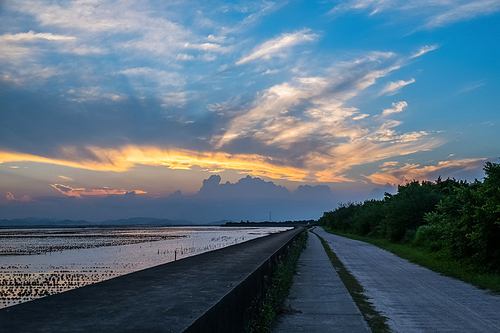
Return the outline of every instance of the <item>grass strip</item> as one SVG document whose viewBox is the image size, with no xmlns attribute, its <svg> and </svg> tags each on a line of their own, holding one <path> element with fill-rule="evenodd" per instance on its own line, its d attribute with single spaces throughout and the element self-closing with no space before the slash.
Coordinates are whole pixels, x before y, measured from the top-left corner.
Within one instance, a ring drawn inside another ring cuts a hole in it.
<svg viewBox="0 0 500 333">
<path fill-rule="evenodd" d="M 283 311 L 286 299 L 288 296 L 293 280 L 293 276 L 301 253 L 305 248 L 308 235 L 308 231 L 304 231 L 297 236 L 297 240 L 289 251 L 284 261 L 277 266 L 261 305 L 258 316 L 251 322 L 248 332 L 253 333 L 264 333 L 271 332 L 273 327 L 276 322 L 277 318 Z"/>
<path fill-rule="evenodd" d="M 325 231 L 340 236 L 369 243 L 394 254 L 402 258 L 446 276 L 458 279 L 462 281 L 473 285 L 481 289 L 487 289 L 496 294 L 500 294 L 500 275 L 491 273 L 484 273 L 478 272 L 472 268 L 458 261 L 451 260 L 439 252 L 433 252 L 407 244 L 397 244 L 389 242 L 388 240 L 356 235 L 332 230 L 326 227 L 323 227 Z"/>
<path fill-rule="evenodd" d="M 356 279 L 345 267 L 334 252 L 331 249 L 327 242 L 320 236 L 315 233 L 315 234 L 320 240 L 331 262 L 338 274 L 341 280 L 350 294 L 366 321 L 373 333 L 389 333 L 391 331 L 387 323 L 387 318 L 377 311 L 366 295 L 364 295 L 364 289 Z"/>
</svg>

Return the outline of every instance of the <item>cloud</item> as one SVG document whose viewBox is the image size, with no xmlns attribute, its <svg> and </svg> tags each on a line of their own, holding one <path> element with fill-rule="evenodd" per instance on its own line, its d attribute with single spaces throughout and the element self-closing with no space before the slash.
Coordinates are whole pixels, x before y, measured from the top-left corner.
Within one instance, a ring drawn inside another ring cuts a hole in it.
<svg viewBox="0 0 500 333">
<path fill-rule="evenodd" d="M 448 25 L 460 21 L 472 19 L 476 17 L 491 14 L 500 11 L 500 2 L 496 0 L 479 0 L 475 1 L 464 1 L 460 4 L 456 4 L 444 12 L 436 15 L 429 19 L 425 26 L 427 28 L 433 28 Z"/>
<path fill-rule="evenodd" d="M 284 57 L 286 50 L 294 46 L 306 42 L 317 41 L 318 35 L 313 33 L 309 34 L 310 29 L 302 29 L 304 30 L 293 33 L 284 33 L 277 37 L 267 41 L 260 45 L 254 48 L 251 54 L 242 58 L 236 62 L 236 65 L 241 65 L 260 58 L 265 60 L 269 60 L 273 57 Z"/>
<path fill-rule="evenodd" d="M 388 95 L 393 95 L 397 93 L 403 87 L 410 84 L 415 82 L 415 79 L 411 78 L 413 79 L 407 81 L 401 80 L 387 83 L 385 87 L 382 90 L 379 95 L 387 94 Z"/>
<path fill-rule="evenodd" d="M 287 197 L 291 194 L 285 187 L 277 185 L 270 181 L 265 181 L 259 178 L 253 178 L 250 176 L 241 179 L 236 183 L 232 184 L 228 182 L 220 184 L 222 178 L 218 175 L 212 175 L 210 178 L 203 180 L 203 184 L 198 193 L 199 196 L 212 199 L 245 198 Z"/>
<path fill-rule="evenodd" d="M 10 34 L 0 35 L 0 43 L 7 41 L 12 42 L 18 42 L 29 41 L 40 40 L 63 41 L 73 41 L 77 38 L 73 36 L 55 35 L 51 33 L 36 33 L 31 30 L 27 33 L 19 33 L 14 35 Z"/>
<path fill-rule="evenodd" d="M 215 43 L 204 43 L 200 44 L 196 43 L 190 43 L 188 42 L 184 44 L 184 47 L 188 49 L 193 49 L 206 51 L 222 53 L 227 53 L 232 51 L 232 47 L 225 47 Z"/>
<path fill-rule="evenodd" d="M 6 192 L 6 196 L 7 200 L 11 201 L 15 200 L 15 198 L 13 194 L 9 192 Z"/>
<path fill-rule="evenodd" d="M 423 166 L 416 164 L 411 164 L 407 163 L 400 168 L 398 163 L 392 163 L 384 164 L 379 171 L 371 175 L 367 176 L 374 184 L 384 184 L 388 183 L 393 184 L 401 184 L 408 180 L 435 180 L 440 174 L 446 174 L 450 176 L 454 174 L 468 170 L 480 170 L 486 159 L 484 158 L 476 158 L 474 159 L 464 159 L 445 161 L 441 161 L 436 165 Z"/>
<path fill-rule="evenodd" d="M 485 80 L 481 80 L 479 81 L 478 81 L 471 83 L 467 86 L 461 89 L 459 92 L 462 93 L 468 92 L 474 90 L 483 86 L 487 83 L 483 81 Z"/>
<path fill-rule="evenodd" d="M 466 0 L 452 1 L 430 0 L 348 0 L 336 6 L 328 13 L 332 14 L 341 13 L 347 11 L 369 11 L 369 15 L 376 15 L 385 12 L 398 12 L 399 20 L 402 13 L 406 17 L 423 17 L 424 22 L 420 28 L 430 29 L 447 25 L 457 22 L 472 19 L 476 17 L 491 14 L 500 11 L 500 3 L 496 0 Z"/>
<path fill-rule="evenodd" d="M 186 92 L 169 92 L 167 93 L 162 93 L 160 96 L 161 102 L 161 106 L 165 108 L 174 107 L 182 107 L 186 104 L 188 100 Z"/>
<path fill-rule="evenodd" d="M 70 53 L 79 55 L 98 54 L 105 54 L 107 51 L 101 48 L 83 44 L 74 36 L 59 35 L 50 33 L 37 33 L 31 30 L 27 33 L 8 34 L 0 35 L 0 47 L 3 51 L 0 55 L 0 60 L 8 61 L 15 64 L 19 63 L 22 59 L 31 58 L 44 52 Z"/>
<path fill-rule="evenodd" d="M 440 47 L 436 44 L 437 45 L 432 45 L 428 46 L 428 45 L 422 47 L 415 53 L 410 56 L 410 59 L 416 58 L 421 56 L 429 52 L 436 50 L 436 49 Z"/>
<path fill-rule="evenodd" d="M 129 77 L 133 82 L 136 87 L 141 87 L 147 84 L 147 82 L 154 82 L 161 86 L 173 86 L 175 87 L 182 86 L 186 83 L 184 76 L 178 73 L 155 69 L 147 67 L 140 67 L 138 68 L 131 68 L 119 71 L 118 74 L 123 74 Z"/>
<path fill-rule="evenodd" d="M 113 35 L 119 37 L 108 46 L 117 49 L 134 49 L 155 54 L 172 54 L 176 49 L 181 49 L 186 42 L 192 38 L 192 33 L 179 24 L 160 17 L 151 15 L 147 3 L 140 4 L 129 2 L 103 1 L 99 2 L 91 1 L 76 1 L 59 4 L 55 2 L 44 2 L 28 0 L 21 0 L 9 5 L 9 7 L 19 12 L 33 15 L 42 27 L 56 27 L 74 32 L 85 37 L 90 41 L 94 41 L 92 37 L 100 34 Z M 124 33 L 136 37 L 126 41 L 120 42 Z"/>
<path fill-rule="evenodd" d="M 29 202 L 33 201 L 31 197 L 27 195 L 25 195 L 20 199 L 16 199 L 12 193 L 10 192 L 6 192 L 6 198 L 8 201 L 17 202 Z"/>
<path fill-rule="evenodd" d="M 102 89 L 98 87 L 89 87 L 87 88 L 69 89 L 66 94 L 66 95 L 70 101 L 81 103 L 83 102 L 108 100 L 110 101 L 117 102 L 125 100 L 126 98 L 125 94 L 120 94 L 102 91 Z"/>
<path fill-rule="evenodd" d="M 185 54 L 181 53 L 176 56 L 176 59 L 185 61 L 188 60 L 193 60 L 195 59 L 193 55 Z"/>
<path fill-rule="evenodd" d="M 219 175 L 213 175 L 204 181 L 199 191 L 191 195 L 183 195 L 180 190 L 166 196 L 134 195 L 134 192 L 104 188 L 93 189 L 83 188 L 74 188 L 60 184 L 51 185 L 62 195 L 38 197 L 34 201 L 20 205 L 9 203 L 0 205 L 4 217 L 13 218 L 31 216 L 41 216 L 62 219 L 97 221 L 112 219 L 128 218 L 135 216 L 190 220 L 196 222 L 210 222 L 225 219 L 235 221 L 262 221 L 269 220 L 270 211 L 274 221 L 318 219 L 323 211 L 329 210 L 336 205 L 335 198 L 328 186 L 324 185 L 310 186 L 299 186 L 296 191 L 292 191 L 271 181 L 246 176 L 233 183 L 227 181 L 223 182 Z"/>
<path fill-rule="evenodd" d="M 402 112 L 408 105 L 407 102 L 403 101 L 399 101 L 401 102 L 393 103 L 392 104 L 392 108 L 386 109 L 383 110 L 382 116 L 386 116 L 390 114 Z"/>
<path fill-rule="evenodd" d="M 120 195 L 125 195 L 129 193 L 139 194 L 143 194 L 148 193 L 140 190 L 128 191 L 121 189 L 97 188 L 89 188 L 91 189 L 83 188 L 73 188 L 65 185 L 59 184 L 49 184 L 54 188 L 62 194 L 67 196 L 72 197 L 82 198 L 82 196 L 97 196 Z"/>
<path fill-rule="evenodd" d="M 350 134 L 343 132 L 351 130 L 343 126 L 343 120 L 356 115 L 357 111 L 352 108 L 345 107 L 344 102 L 357 95 L 364 89 L 374 84 L 377 78 L 382 77 L 399 67 L 389 60 L 395 56 L 391 53 L 371 52 L 364 57 L 348 63 L 341 63 L 325 71 L 332 73 L 327 77 L 297 77 L 288 82 L 276 85 L 259 93 L 250 110 L 232 120 L 229 127 L 224 134 L 214 136 L 212 140 L 216 148 L 220 148 L 241 137 L 254 136 L 267 144 L 276 144 L 281 145 L 285 148 L 296 142 L 304 139 L 314 133 L 321 133 L 329 137 L 342 137 Z"/>
<path fill-rule="evenodd" d="M 327 76 L 295 77 L 290 81 L 275 85 L 257 94 L 253 102 L 248 104 L 247 110 L 235 114 L 221 133 L 213 136 L 211 142 L 216 149 L 237 150 L 240 145 L 248 146 L 252 144 L 256 152 L 261 151 L 268 156 L 286 156 L 285 160 L 288 165 L 312 171 L 306 179 L 324 182 L 350 182 L 355 180 L 347 175 L 347 171 L 354 166 L 396 156 L 406 155 L 421 151 L 429 150 L 442 144 L 442 140 L 431 137 L 429 132 L 421 131 L 401 133 L 394 129 L 402 122 L 379 117 L 370 122 L 364 121 L 369 116 L 348 105 L 349 100 L 361 94 L 367 88 L 377 83 L 378 79 L 401 67 L 404 58 L 389 52 L 371 52 L 355 60 L 339 63 L 324 70 Z M 391 113 L 400 112 L 407 106 L 406 102 L 393 103 L 393 108 L 385 110 L 384 116 Z"/>
<path fill-rule="evenodd" d="M 28 161 L 66 166 L 90 170 L 123 172 L 129 170 L 132 166 L 140 164 L 145 165 L 164 166 L 174 169 L 190 170 L 196 166 L 206 171 L 225 170 L 236 170 L 242 173 L 246 173 L 256 176 L 265 176 L 270 178 L 302 181 L 308 172 L 302 169 L 286 166 L 279 159 L 256 155 L 246 154 L 235 154 L 199 152 L 184 150 L 164 150 L 153 147 L 126 146 L 119 149 L 114 149 L 94 147 L 87 147 L 83 150 L 72 147 L 64 147 L 59 153 L 59 158 L 49 158 L 38 156 L 18 153 L 0 152 L 0 163 Z"/>
<path fill-rule="evenodd" d="M 65 72 L 58 67 L 50 66 L 45 67 L 35 64 L 31 64 L 23 66 L 15 66 L 4 70 L 0 72 L 0 82 L 3 82 L 15 85 L 15 86 L 28 85 L 35 85 L 42 84 L 51 79 L 65 74 Z"/>
</svg>

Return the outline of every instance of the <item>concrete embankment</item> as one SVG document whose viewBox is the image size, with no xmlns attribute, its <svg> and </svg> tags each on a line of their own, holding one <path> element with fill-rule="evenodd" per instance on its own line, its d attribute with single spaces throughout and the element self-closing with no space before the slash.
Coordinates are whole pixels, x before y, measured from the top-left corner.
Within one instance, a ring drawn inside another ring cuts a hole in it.
<svg viewBox="0 0 500 333">
<path fill-rule="evenodd" d="M 218 250 L 147 269 L 77 289 L 0 310 L 0 332 L 200 332 L 243 332 L 249 321 L 255 313 L 256 307 L 262 296 L 269 278 L 278 262 L 294 239 L 304 229 L 296 228 L 289 231 L 275 234 Z"/>
</svg>

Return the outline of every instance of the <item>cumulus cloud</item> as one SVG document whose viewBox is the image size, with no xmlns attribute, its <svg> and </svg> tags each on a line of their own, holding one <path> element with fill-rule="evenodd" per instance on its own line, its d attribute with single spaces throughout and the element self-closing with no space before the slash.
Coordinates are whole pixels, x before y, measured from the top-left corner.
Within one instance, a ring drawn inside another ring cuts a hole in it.
<svg viewBox="0 0 500 333">
<path fill-rule="evenodd" d="M 415 79 L 411 78 L 413 79 L 407 81 L 401 80 L 387 83 L 385 87 L 382 90 L 379 95 L 383 95 L 385 94 L 389 95 L 393 95 L 397 93 L 402 88 L 407 85 L 411 84 L 415 82 Z"/>
<path fill-rule="evenodd" d="M 21 205 L 9 204 L 0 204 L 3 214 L 12 218 L 31 216 L 49 216 L 53 218 L 96 221 L 111 219 L 129 218 L 133 216 L 143 216 L 160 218 L 179 219 L 202 223 L 225 220 L 242 221 L 267 221 L 271 211 L 273 221 L 316 219 L 325 211 L 336 206 L 335 197 L 327 185 L 300 185 L 295 192 L 284 187 L 257 177 L 246 176 L 233 183 L 224 180 L 217 174 L 204 180 L 199 191 L 190 195 L 185 195 L 178 191 L 166 196 L 135 195 L 133 191 L 126 192 L 104 188 L 95 189 L 75 188 L 59 184 L 52 184 L 62 195 L 46 197 L 37 197 L 35 201 Z"/>
<path fill-rule="evenodd" d="M 294 46 L 306 42 L 317 41 L 318 35 L 313 33 L 309 33 L 311 29 L 302 29 L 304 30 L 293 33 L 284 33 L 277 37 L 267 41 L 260 45 L 255 47 L 251 54 L 242 58 L 236 62 L 236 65 L 241 65 L 260 58 L 265 60 L 269 60 L 273 57 L 285 57 L 285 51 Z"/>
<path fill-rule="evenodd" d="M 382 115 L 382 116 L 386 116 L 390 114 L 396 113 L 400 113 L 401 112 L 408 106 L 407 102 L 403 101 L 399 101 L 401 102 L 393 103 L 392 102 L 392 107 L 388 109 L 384 109 Z"/>
</svg>

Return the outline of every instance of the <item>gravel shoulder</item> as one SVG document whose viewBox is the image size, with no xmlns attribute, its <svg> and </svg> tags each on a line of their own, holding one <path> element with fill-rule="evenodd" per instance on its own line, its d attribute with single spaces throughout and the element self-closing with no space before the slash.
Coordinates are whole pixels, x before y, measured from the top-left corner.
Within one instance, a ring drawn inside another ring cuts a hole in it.
<svg viewBox="0 0 500 333">
<path fill-rule="evenodd" d="M 376 309 L 389 318 L 388 323 L 391 329 L 396 332 L 500 332 L 500 295 L 494 295 L 458 280 L 443 276 L 420 266 L 411 263 L 388 252 L 370 244 L 326 233 L 322 228 L 316 228 L 315 232 L 326 240 L 345 266 L 356 278 L 365 289 L 365 293 L 373 303 Z"/>
</svg>

